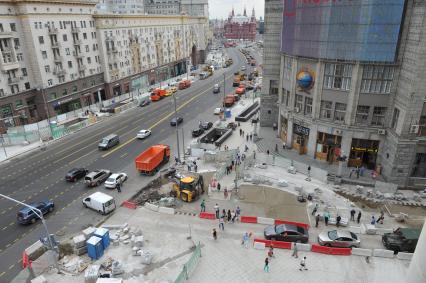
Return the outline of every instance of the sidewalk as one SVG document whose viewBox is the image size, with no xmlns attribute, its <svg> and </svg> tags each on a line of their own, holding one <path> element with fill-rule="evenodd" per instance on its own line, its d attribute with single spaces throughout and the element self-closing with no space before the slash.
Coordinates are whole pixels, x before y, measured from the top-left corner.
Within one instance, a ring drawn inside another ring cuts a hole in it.
<svg viewBox="0 0 426 283">
<path fill-rule="evenodd" d="M 33 150 L 42 146 L 43 143 L 41 141 L 37 141 L 37 142 L 30 143 L 26 145 L 3 146 L 1 146 L 0 151 L 0 163 L 6 160 L 16 156 Z"/>
<path fill-rule="evenodd" d="M 275 154 L 288 159 L 301 162 L 312 167 L 320 168 L 327 171 L 331 174 L 337 175 L 338 169 L 338 164 L 329 164 L 328 162 L 320 161 L 311 157 L 307 155 L 301 155 L 296 151 L 292 149 L 282 149 L 282 140 L 277 137 L 276 131 L 269 127 L 262 127 L 259 131 L 259 139 L 256 143 L 259 152 L 265 152 L 269 150 L 271 154 Z M 375 181 L 371 176 L 372 170 L 365 169 L 363 176 L 359 176 L 357 179 L 355 172 L 352 174 L 352 178 L 349 178 L 351 170 L 355 168 L 344 165 L 342 169 L 342 179 L 347 183 L 357 184 L 362 185 L 366 184 L 374 187 Z M 376 180 L 384 182 L 383 176 L 378 175 Z M 278 146 L 278 153 L 274 151 L 277 144 Z"/>
</svg>

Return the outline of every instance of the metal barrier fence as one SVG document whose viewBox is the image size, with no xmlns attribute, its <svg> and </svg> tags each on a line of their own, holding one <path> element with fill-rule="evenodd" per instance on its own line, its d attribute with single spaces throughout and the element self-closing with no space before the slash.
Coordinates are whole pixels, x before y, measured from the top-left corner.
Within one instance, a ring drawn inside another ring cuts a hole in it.
<svg viewBox="0 0 426 283">
<path fill-rule="evenodd" d="M 187 263 L 185 263 L 182 270 L 179 274 L 177 278 L 175 279 L 174 283 L 183 283 L 187 281 L 189 277 L 194 271 L 201 257 L 201 245 L 202 244 L 198 243 L 195 248 L 195 249 Z"/>
</svg>

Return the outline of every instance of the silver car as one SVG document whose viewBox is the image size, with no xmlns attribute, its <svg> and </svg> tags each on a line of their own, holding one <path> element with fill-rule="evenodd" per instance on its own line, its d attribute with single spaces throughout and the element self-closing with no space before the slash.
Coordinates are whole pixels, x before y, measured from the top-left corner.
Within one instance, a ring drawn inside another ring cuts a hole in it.
<svg viewBox="0 0 426 283">
<path fill-rule="evenodd" d="M 336 247 L 352 248 L 353 247 L 360 247 L 360 239 L 353 233 L 349 231 L 332 230 L 330 231 L 326 231 L 319 234 L 318 239 L 318 243 L 323 246 Z"/>
</svg>

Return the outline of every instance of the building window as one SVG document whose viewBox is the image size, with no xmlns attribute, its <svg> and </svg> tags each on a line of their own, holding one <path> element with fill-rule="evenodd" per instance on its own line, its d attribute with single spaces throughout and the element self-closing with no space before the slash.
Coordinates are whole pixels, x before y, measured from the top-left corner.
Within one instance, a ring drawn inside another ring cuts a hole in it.
<svg viewBox="0 0 426 283">
<path fill-rule="evenodd" d="M 372 120 L 371 125 L 376 126 L 384 126 L 385 122 L 385 117 L 387 108 L 385 107 L 374 107 Z"/>
<path fill-rule="evenodd" d="M 71 68 L 72 68 L 72 61 L 68 61 L 68 67 Z"/>
<path fill-rule="evenodd" d="M 31 88 L 30 85 L 29 81 L 28 83 L 27 81 L 25 84 L 25 89 L 28 90 Z"/>
<path fill-rule="evenodd" d="M 54 80 L 50 79 L 48 81 L 48 86 L 52 86 L 53 85 L 53 81 Z"/>
<path fill-rule="evenodd" d="M 87 63 L 90 64 L 91 64 L 91 57 L 87 57 Z"/>
<path fill-rule="evenodd" d="M 331 119 L 332 115 L 332 102 L 330 101 L 321 101 L 320 117 L 324 119 Z"/>
<path fill-rule="evenodd" d="M 23 105 L 23 104 L 22 100 L 17 100 L 15 104 L 17 108 L 24 106 Z"/>
<path fill-rule="evenodd" d="M 18 49 L 20 46 L 20 42 L 18 38 L 14 38 L 14 43 L 15 49 Z"/>
<path fill-rule="evenodd" d="M 328 89 L 349 90 L 351 85 L 352 65 L 348 64 L 336 64 L 326 63 L 325 66 L 324 84 L 324 88 Z"/>
<path fill-rule="evenodd" d="M 370 106 L 358 105 L 357 108 L 356 116 L 355 121 L 356 124 L 367 124 L 368 120 L 369 110 L 370 110 Z"/>
<path fill-rule="evenodd" d="M 40 44 L 44 44 L 44 40 L 43 36 L 39 36 L 38 39 L 38 40 Z"/>
<path fill-rule="evenodd" d="M 361 85 L 361 92 L 366 93 L 390 93 L 392 85 L 394 74 L 394 68 L 390 66 L 364 66 L 363 71 Z"/>
<path fill-rule="evenodd" d="M 301 95 L 297 95 L 296 93 L 295 106 L 295 111 L 298 112 L 302 110 L 303 108 L 303 96 Z"/>
<path fill-rule="evenodd" d="M 399 116 L 400 112 L 398 108 L 394 108 L 393 116 L 392 119 L 391 128 L 395 129 L 397 128 Z"/>
<path fill-rule="evenodd" d="M 62 94 L 63 96 L 67 95 L 67 89 L 63 89 Z"/>
<path fill-rule="evenodd" d="M 43 59 L 47 59 L 47 52 L 46 51 L 42 51 L 42 57 Z"/>
<path fill-rule="evenodd" d="M 65 34 L 63 34 L 63 41 L 66 42 L 67 40 L 67 35 Z"/>
<path fill-rule="evenodd" d="M 22 68 L 21 71 L 23 76 L 27 76 L 27 72 L 26 68 Z"/>
<path fill-rule="evenodd" d="M 278 81 L 274 80 L 271 80 L 270 83 L 270 88 L 269 93 L 272 95 L 278 95 Z"/>
<path fill-rule="evenodd" d="M 87 39 L 87 33 L 83 33 L 83 39 Z"/>
<path fill-rule="evenodd" d="M 10 23 L 10 27 L 11 31 L 16 32 L 16 24 L 14 23 Z"/>
<path fill-rule="evenodd" d="M 50 73 L 50 66 L 48 65 L 46 65 L 44 66 L 45 70 L 46 73 Z"/>
<path fill-rule="evenodd" d="M 283 75 L 284 79 L 291 80 L 292 72 L 292 58 L 288 57 L 284 57 L 284 66 Z"/>
<path fill-rule="evenodd" d="M 77 86 L 75 85 L 73 85 L 72 90 L 72 92 L 77 92 Z"/>
<path fill-rule="evenodd" d="M 69 48 L 65 48 L 66 55 L 70 55 L 70 49 Z"/>
<path fill-rule="evenodd" d="M 335 106 L 334 121 L 337 121 L 344 122 L 346 111 L 346 104 L 342 103 L 336 103 Z"/>
<path fill-rule="evenodd" d="M 88 52 L 90 51 L 89 45 L 87 45 L 85 46 L 86 52 Z"/>
<path fill-rule="evenodd" d="M 313 99 L 310 97 L 305 97 L 305 105 L 304 114 L 308 116 L 311 116 L 312 114 L 312 109 Z"/>
</svg>

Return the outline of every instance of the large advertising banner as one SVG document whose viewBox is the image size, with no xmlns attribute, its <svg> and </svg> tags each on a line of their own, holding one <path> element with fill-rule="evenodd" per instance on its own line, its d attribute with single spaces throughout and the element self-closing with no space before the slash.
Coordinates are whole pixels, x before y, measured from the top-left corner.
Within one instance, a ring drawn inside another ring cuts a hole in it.
<svg viewBox="0 0 426 283">
<path fill-rule="evenodd" d="M 281 44 L 281 51 L 290 55 L 318 58 L 365 61 L 394 62 L 396 54 L 404 7 L 404 0 L 283 0 L 283 20 Z"/>
</svg>

